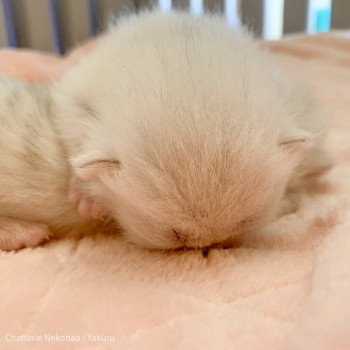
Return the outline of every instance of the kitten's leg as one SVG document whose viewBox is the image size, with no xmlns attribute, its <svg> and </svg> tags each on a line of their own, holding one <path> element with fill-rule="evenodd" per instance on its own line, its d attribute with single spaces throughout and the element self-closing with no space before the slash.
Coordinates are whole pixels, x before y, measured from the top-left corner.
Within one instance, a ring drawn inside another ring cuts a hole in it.
<svg viewBox="0 0 350 350">
<path fill-rule="evenodd" d="M 69 198 L 70 202 L 77 206 L 79 212 L 82 217 L 89 219 L 103 219 L 107 214 L 104 208 L 95 201 L 87 196 L 85 196 L 80 185 L 83 182 L 79 178 L 73 175 L 70 186 L 69 193 Z"/>
<path fill-rule="evenodd" d="M 49 228 L 45 225 L 29 221 L 24 221 L 6 217 L 0 217 L 0 250 L 13 250 L 22 248 L 27 247 L 32 247 L 36 246 L 45 240 L 49 239 L 50 233 Z"/>
</svg>

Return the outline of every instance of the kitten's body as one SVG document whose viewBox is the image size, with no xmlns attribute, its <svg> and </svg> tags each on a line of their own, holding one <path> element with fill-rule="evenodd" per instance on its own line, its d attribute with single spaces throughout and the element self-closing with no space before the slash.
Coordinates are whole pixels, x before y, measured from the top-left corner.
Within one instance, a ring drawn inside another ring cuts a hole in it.
<svg viewBox="0 0 350 350">
<path fill-rule="evenodd" d="M 75 206 L 68 201 L 68 191 L 71 174 L 71 169 L 62 144 L 58 136 L 54 118 L 51 107 L 52 101 L 49 88 L 45 86 L 36 86 L 9 80 L 0 80 L 0 87 L 0 249 L 14 249 L 24 246 L 33 246 L 54 233 L 64 233 L 84 223 Z"/>
</svg>

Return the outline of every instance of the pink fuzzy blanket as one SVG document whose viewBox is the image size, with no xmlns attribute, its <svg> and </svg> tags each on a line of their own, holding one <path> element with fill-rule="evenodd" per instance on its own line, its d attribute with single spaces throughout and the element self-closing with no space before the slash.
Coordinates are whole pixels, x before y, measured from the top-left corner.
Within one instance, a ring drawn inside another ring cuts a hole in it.
<svg viewBox="0 0 350 350">
<path fill-rule="evenodd" d="M 313 350 L 350 350 L 350 40 L 337 34 L 311 37 L 299 37 L 270 44 L 278 62 L 296 77 L 311 87 L 329 110 L 333 123 L 327 144 L 336 161 L 336 166 L 310 188 L 310 193 L 304 196 L 297 212 L 283 217 L 266 229 L 243 242 L 239 249 L 211 250 L 207 258 L 194 251 L 167 253 L 145 251 L 125 242 L 119 237 L 107 237 L 99 234 L 76 241 L 72 240 L 53 241 L 41 247 L 13 252 L 0 252 L 0 349 L 227 349 L 250 350 L 266 349 Z M 24 51 L 1 51 L 0 56 L 0 73 L 33 81 L 44 81 L 58 76 L 82 51 L 77 52 L 65 59 Z"/>
</svg>

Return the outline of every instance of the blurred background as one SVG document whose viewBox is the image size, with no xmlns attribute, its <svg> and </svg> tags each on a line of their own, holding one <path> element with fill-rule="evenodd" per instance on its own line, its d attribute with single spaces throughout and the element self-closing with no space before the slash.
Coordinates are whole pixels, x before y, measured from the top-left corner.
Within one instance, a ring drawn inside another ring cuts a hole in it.
<svg viewBox="0 0 350 350">
<path fill-rule="evenodd" d="M 0 0 L 0 46 L 33 48 L 39 50 L 63 53 L 69 49 L 104 30 L 109 21 L 113 18 L 132 12 L 137 12 L 145 8 L 157 7 L 163 11 L 168 11 L 173 8 L 187 10 L 197 16 L 208 11 L 223 14 L 231 26 L 239 28 L 242 24 L 249 27 L 257 37 L 261 37 L 267 40 L 277 40 L 285 36 L 306 32 L 312 34 L 320 32 L 326 32 L 334 28 L 350 28 L 350 0 L 187 0 Z"/>
</svg>

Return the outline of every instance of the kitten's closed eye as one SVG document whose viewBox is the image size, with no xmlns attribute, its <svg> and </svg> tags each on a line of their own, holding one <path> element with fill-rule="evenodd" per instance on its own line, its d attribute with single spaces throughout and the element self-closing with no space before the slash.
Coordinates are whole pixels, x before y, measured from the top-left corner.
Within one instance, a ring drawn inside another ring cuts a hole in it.
<svg viewBox="0 0 350 350">
<path fill-rule="evenodd" d="M 121 169 L 121 164 L 118 160 L 114 159 L 100 159 L 98 160 L 94 160 L 84 163 L 80 165 L 75 168 L 75 172 L 78 177 L 84 180 L 91 180 L 98 177 L 102 175 L 111 175 L 115 171 Z"/>
<path fill-rule="evenodd" d="M 312 146 L 314 141 L 315 135 L 311 134 L 311 133 L 300 130 L 297 130 L 295 133 L 281 137 L 278 144 L 280 146 L 291 152 L 296 152 L 301 150 L 306 149 Z"/>
</svg>

